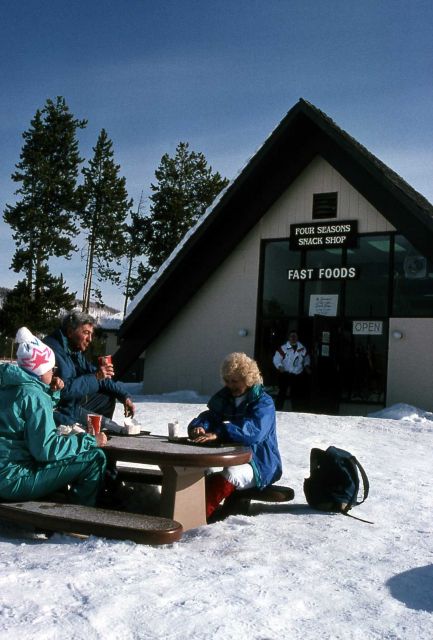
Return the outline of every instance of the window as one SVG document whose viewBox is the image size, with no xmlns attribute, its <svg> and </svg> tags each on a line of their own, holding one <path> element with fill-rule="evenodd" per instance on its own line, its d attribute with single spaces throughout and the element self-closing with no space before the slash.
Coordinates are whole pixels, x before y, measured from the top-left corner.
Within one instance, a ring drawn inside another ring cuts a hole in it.
<svg viewBox="0 0 433 640">
<path fill-rule="evenodd" d="M 265 244 L 264 261 L 263 284 L 263 297 L 262 310 L 264 317 L 279 317 L 298 314 L 299 282 L 288 281 L 288 269 L 298 269 L 300 265 L 301 252 L 290 252 L 288 241 L 276 241 Z"/>
<path fill-rule="evenodd" d="M 346 280 L 346 287 L 345 316 L 350 317 L 359 316 L 363 317 L 388 316 L 389 269 L 390 239 L 388 235 L 376 236 L 362 236 L 358 238 L 358 247 L 347 251 L 347 267 L 354 266 L 359 267 L 360 273 L 359 278 L 355 280 Z"/>
<path fill-rule="evenodd" d="M 352 326 L 352 321 L 346 320 L 343 325 L 339 357 L 340 370 L 341 396 L 342 401 L 367 402 L 384 402 L 386 385 L 387 349 L 388 333 L 385 327 L 382 335 L 353 335 Z"/>
<path fill-rule="evenodd" d="M 433 263 L 421 254 L 401 235 L 395 236 L 394 255 L 393 300 L 393 310 L 392 315 L 407 317 L 431 317 L 433 305 Z"/>
<path fill-rule="evenodd" d="M 341 293 L 341 280 L 315 280 L 311 281 L 307 281 L 305 285 L 304 302 L 303 314 L 308 317 L 310 310 L 310 300 L 312 295 L 338 295 L 337 315 L 340 315 Z M 342 249 L 325 249 L 323 250 L 316 250 L 307 252 L 306 261 L 306 267 L 315 269 L 331 267 L 332 268 L 341 266 L 342 258 Z"/>
<path fill-rule="evenodd" d="M 313 207 L 312 216 L 313 220 L 319 220 L 329 218 L 337 218 L 337 192 L 331 192 L 329 193 L 321 193 L 313 194 Z"/>
</svg>

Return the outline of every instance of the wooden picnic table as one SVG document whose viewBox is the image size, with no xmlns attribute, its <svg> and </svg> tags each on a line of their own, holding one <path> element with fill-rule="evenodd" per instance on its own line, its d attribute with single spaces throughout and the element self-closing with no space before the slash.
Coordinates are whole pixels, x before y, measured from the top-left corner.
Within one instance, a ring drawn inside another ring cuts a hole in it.
<svg viewBox="0 0 433 640">
<path fill-rule="evenodd" d="M 141 435 L 139 436 L 112 436 L 104 448 L 107 458 L 113 462 L 125 462 L 157 465 L 163 473 L 160 515 L 180 522 L 185 530 L 206 524 L 205 479 L 206 468 L 245 464 L 251 460 L 251 448 L 239 445 L 232 445 L 202 446 L 169 441 L 167 436 Z"/>
</svg>

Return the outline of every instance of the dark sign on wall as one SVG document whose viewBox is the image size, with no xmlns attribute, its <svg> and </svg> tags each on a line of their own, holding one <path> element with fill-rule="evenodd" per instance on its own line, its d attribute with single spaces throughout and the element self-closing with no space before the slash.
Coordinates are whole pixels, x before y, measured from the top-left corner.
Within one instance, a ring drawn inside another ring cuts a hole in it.
<svg viewBox="0 0 433 640">
<path fill-rule="evenodd" d="M 294 224 L 290 225 L 290 250 L 335 248 L 355 246 L 357 234 L 357 221 L 350 220 L 348 221 L 337 221 L 330 223 L 310 223 Z"/>
</svg>

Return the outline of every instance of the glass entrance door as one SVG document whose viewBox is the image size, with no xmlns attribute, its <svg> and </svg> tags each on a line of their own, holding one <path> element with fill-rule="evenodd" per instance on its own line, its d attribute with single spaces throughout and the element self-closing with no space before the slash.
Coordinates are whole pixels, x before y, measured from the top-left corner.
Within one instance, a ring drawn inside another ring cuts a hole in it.
<svg viewBox="0 0 433 640">
<path fill-rule="evenodd" d="M 340 390 L 340 361 L 339 357 L 340 347 L 340 328 L 341 322 L 338 318 L 316 315 L 313 319 L 312 373 L 311 394 L 310 402 L 312 413 L 325 413 L 331 415 L 337 415 L 339 410 Z"/>
<path fill-rule="evenodd" d="M 272 363 L 274 351 L 285 342 L 290 329 L 297 330 L 300 340 L 312 357 L 311 396 L 311 411 L 337 413 L 339 403 L 385 403 L 388 340 L 389 280 L 390 269 L 389 254 L 391 243 L 389 236 L 375 234 L 359 238 L 358 246 L 349 250 L 290 251 L 288 240 L 264 242 L 261 265 L 261 276 L 257 323 L 255 355 L 264 376 L 265 385 L 272 390 L 277 386 L 277 373 Z M 309 280 L 306 274 L 315 270 L 340 266 L 360 268 L 360 279 Z M 319 315 L 327 302 L 328 315 Z"/>
</svg>

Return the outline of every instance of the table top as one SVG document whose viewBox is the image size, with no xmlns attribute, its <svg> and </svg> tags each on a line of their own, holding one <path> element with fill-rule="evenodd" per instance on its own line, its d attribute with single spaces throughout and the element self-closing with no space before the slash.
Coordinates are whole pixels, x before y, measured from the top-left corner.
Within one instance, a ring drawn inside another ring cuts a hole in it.
<svg viewBox="0 0 433 640">
<path fill-rule="evenodd" d="M 219 445 L 214 447 L 184 444 L 169 441 L 167 436 L 144 435 L 124 437 L 113 435 L 104 448 L 104 450 L 109 458 L 126 462 L 133 462 L 160 465 L 198 467 L 205 467 L 238 465 L 248 463 L 251 458 L 251 449 L 242 445 L 230 444 Z"/>
</svg>

